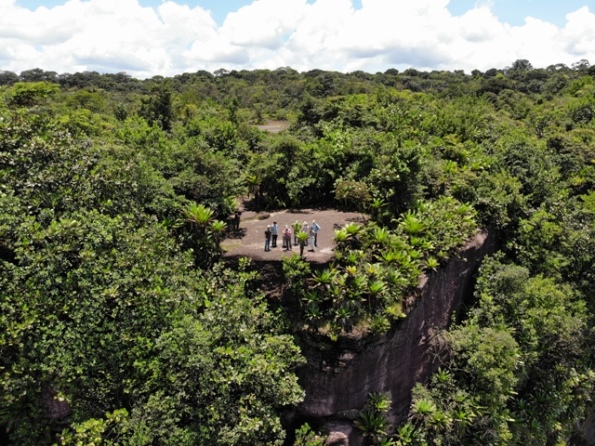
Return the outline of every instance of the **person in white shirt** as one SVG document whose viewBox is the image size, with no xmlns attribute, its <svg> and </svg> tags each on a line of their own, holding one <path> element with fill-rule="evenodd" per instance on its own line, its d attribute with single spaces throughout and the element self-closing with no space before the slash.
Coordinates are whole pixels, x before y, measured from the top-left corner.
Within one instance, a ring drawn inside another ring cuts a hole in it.
<svg viewBox="0 0 595 446">
<path fill-rule="evenodd" d="M 315 221 L 317 220 L 312 220 L 311 228 L 314 235 L 314 247 L 317 247 L 317 240 L 318 232 L 319 232 L 321 228 L 319 224 Z"/>
</svg>

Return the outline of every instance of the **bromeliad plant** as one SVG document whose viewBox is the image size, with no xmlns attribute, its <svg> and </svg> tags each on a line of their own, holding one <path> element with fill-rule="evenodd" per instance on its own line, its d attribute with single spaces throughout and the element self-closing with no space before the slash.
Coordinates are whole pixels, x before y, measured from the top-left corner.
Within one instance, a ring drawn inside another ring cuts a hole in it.
<svg viewBox="0 0 595 446">
<path fill-rule="evenodd" d="M 193 250 L 195 254 L 195 260 L 198 265 L 205 267 L 211 266 L 222 255 L 221 243 L 227 226 L 225 222 L 215 219 L 215 212 L 206 205 L 192 203 L 182 209 L 186 225 L 182 233 L 182 237 L 185 245 Z"/>
<path fill-rule="evenodd" d="M 359 416 L 354 422 L 355 425 L 369 441 L 372 445 L 380 444 L 388 439 L 386 430 L 389 426 L 387 415 L 392 403 L 392 401 L 389 393 L 379 392 L 373 392 L 368 395 L 368 400 L 364 408 L 360 411 Z"/>
<path fill-rule="evenodd" d="M 460 202 L 453 197 L 443 196 L 436 200 L 420 202 L 415 212 L 410 214 L 409 212 L 399 220 L 397 232 L 407 236 L 409 243 L 423 248 L 425 260 L 432 256 L 444 262 L 471 237 L 477 230 L 477 213 L 471 205 Z"/>
<path fill-rule="evenodd" d="M 347 333 L 357 329 L 382 334 L 391 327 L 391 321 L 404 317 L 404 298 L 417 286 L 424 271 L 435 270 L 478 229 L 473 208 L 450 197 L 444 197 L 435 201 L 419 203 L 416 209 L 408 211 L 395 221 L 396 228 L 392 230 L 372 222 L 365 225 L 351 223 L 335 232 L 335 257 L 328 268 L 315 272 L 304 284 L 303 291 L 299 296 L 305 321 L 306 328 L 326 332 L 333 338 L 342 333 Z M 312 298 L 315 294 L 315 304 Z"/>
</svg>

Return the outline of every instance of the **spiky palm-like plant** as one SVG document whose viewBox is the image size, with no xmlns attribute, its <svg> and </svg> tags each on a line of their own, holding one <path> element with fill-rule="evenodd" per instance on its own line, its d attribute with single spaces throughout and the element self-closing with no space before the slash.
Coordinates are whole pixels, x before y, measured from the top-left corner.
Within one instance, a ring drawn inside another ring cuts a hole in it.
<svg viewBox="0 0 595 446">
<path fill-rule="evenodd" d="M 341 287 L 336 284 L 332 284 L 328 289 L 329 296 L 330 296 L 334 304 L 335 303 L 339 303 L 343 300 L 344 292 L 345 290 Z"/>
<path fill-rule="evenodd" d="M 318 286 L 324 288 L 328 288 L 333 282 L 334 277 L 337 276 L 335 272 L 328 269 L 324 269 L 324 270 L 316 272 L 312 280 Z"/>
<path fill-rule="evenodd" d="M 398 251 L 394 250 L 391 250 L 387 251 L 383 251 L 381 255 L 382 261 L 386 264 L 391 264 L 396 263 L 398 262 L 400 258 L 400 254 Z"/>
<path fill-rule="evenodd" d="M 202 204 L 192 203 L 182 210 L 188 221 L 202 227 L 206 226 L 210 223 L 214 216 L 214 211 Z"/>
<path fill-rule="evenodd" d="M 390 233 L 387 228 L 381 227 L 374 227 L 373 231 L 372 232 L 372 243 L 376 244 L 377 245 L 385 245 L 389 242 L 390 238 Z"/>
<path fill-rule="evenodd" d="M 418 260 L 422 258 L 423 256 L 422 252 L 416 249 L 410 249 L 408 253 L 409 257 L 413 260 Z"/>
<path fill-rule="evenodd" d="M 258 198 L 260 194 L 260 189 L 262 181 L 262 177 L 257 174 L 249 174 L 245 176 L 245 182 L 248 188 L 248 192 L 256 198 Z"/>
<path fill-rule="evenodd" d="M 373 219 L 377 222 L 381 222 L 386 215 L 386 211 L 387 204 L 385 200 L 381 198 L 374 198 L 368 205 L 368 209 Z"/>
<path fill-rule="evenodd" d="M 345 242 L 349 239 L 349 236 L 345 228 L 342 228 L 338 230 L 335 230 L 335 234 L 334 239 L 335 243 L 339 244 Z"/>
<path fill-rule="evenodd" d="M 387 284 L 382 281 L 378 280 L 374 280 L 368 284 L 368 290 L 371 295 L 375 297 L 378 297 L 381 293 L 385 291 L 387 287 L 386 285 Z"/>
<path fill-rule="evenodd" d="M 373 411 L 381 413 L 385 413 L 389 410 L 392 403 L 391 396 L 390 398 L 390 393 L 386 392 L 372 392 L 368 394 L 368 403 Z"/>
<path fill-rule="evenodd" d="M 343 305 L 335 310 L 334 319 L 337 324 L 343 329 L 348 328 L 351 324 L 351 319 L 353 315 L 353 310 L 346 305 Z"/>
<path fill-rule="evenodd" d="M 347 233 L 350 237 L 354 237 L 355 236 L 361 231 L 362 227 L 362 226 L 352 222 L 347 224 L 344 228 Z"/>
<path fill-rule="evenodd" d="M 434 257 L 430 257 L 426 260 L 425 264 L 426 268 L 434 271 L 440 266 L 440 262 Z"/>
<path fill-rule="evenodd" d="M 394 287 L 403 288 L 407 286 L 408 282 L 407 278 L 403 276 L 399 269 L 393 269 L 389 270 L 385 276 L 385 278 L 390 285 Z"/>
<path fill-rule="evenodd" d="M 216 220 L 211 223 L 210 229 L 214 235 L 218 236 L 222 235 L 227 227 L 227 225 L 224 221 L 218 220 Z"/>
<path fill-rule="evenodd" d="M 350 293 L 357 293 L 361 294 L 366 287 L 367 282 L 366 278 L 362 275 L 358 275 L 353 277 L 353 280 L 349 283 L 350 289 Z"/>
<path fill-rule="evenodd" d="M 323 299 L 319 292 L 315 291 L 307 291 L 302 298 L 302 303 L 303 301 L 306 305 L 317 304 L 321 303 Z"/>
<path fill-rule="evenodd" d="M 423 419 L 424 418 L 435 413 L 437 409 L 433 401 L 421 398 L 415 401 L 411 409 L 414 417 Z"/>
<path fill-rule="evenodd" d="M 305 308 L 304 315 L 307 322 L 315 326 L 320 322 L 323 316 L 323 312 L 317 304 L 310 304 Z"/>
<path fill-rule="evenodd" d="M 422 233 L 426 228 L 424 224 L 416 212 L 409 210 L 403 215 L 399 224 L 399 228 L 407 235 L 418 235 Z"/>
<path fill-rule="evenodd" d="M 363 256 L 362 252 L 358 250 L 352 250 L 345 254 L 345 261 L 350 265 L 355 265 L 359 264 Z"/>
<path fill-rule="evenodd" d="M 303 252 L 304 248 L 307 244 L 309 236 L 307 232 L 300 231 L 297 235 L 298 242 L 300 247 L 300 256 L 303 256 Z"/>
<path fill-rule="evenodd" d="M 185 232 L 185 241 L 189 247 L 193 249 L 196 254 L 195 259 L 196 263 L 205 266 L 211 265 L 221 254 L 221 250 L 219 242 L 226 225 L 222 222 L 213 222 L 214 211 L 202 204 L 193 203 L 182 209 L 182 212 L 189 226 Z"/>
<path fill-rule="evenodd" d="M 354 421 L 355 426 L 361 431 L 364 436 L 370 438 L 371 441 L 375 443 L 377 442 L 386 435 L 386 429 L 388 425 L 388 422 L 386 418 L 383 414 L 370 410 L 365 410 L 360 413 L 359 418 Z"/>
<path fill-rule="evenodd" d="M 358 271 L 357 266 L 355 265 L 349 265 L 345 267 L 345 270 L 348 275 L 349 276 L 353 277 L 357 277 Z"/>
<path fill-rule="evenodd" d="M 373 277 L 376 276 L 380 275 L 382 271 L 382 267 L 380 264 L 376 263 L 366 263 L 365 267 L 365 271 L 368 275 Z"/>
</svg>

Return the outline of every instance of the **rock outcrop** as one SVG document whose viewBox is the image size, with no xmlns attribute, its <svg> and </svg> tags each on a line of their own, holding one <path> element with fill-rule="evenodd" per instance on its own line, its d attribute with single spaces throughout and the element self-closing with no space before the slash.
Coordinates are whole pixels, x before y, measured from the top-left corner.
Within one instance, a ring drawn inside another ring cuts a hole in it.
<svg viewBox="0 0 595 446">
<path fill-rule="evenodd" d="M 470 295 L 475 278 L 475 274 L 484 256 L 494 251 L 494 242 L 486 231 L 476 235 L 459 254 L 446 265 L 424 279 L 405 319 L 401 321 L 385 336 L 358 340 L 342 339 L 335 343 L 315 342 L 304 342 L 302 348 L 309 362 L 299 372 L 300 381 L 306 392 L 305 400 L 297 409 L 296 416 L 301 419 L 311 419 L 325 420 L 332 424 L 336 433 L 336 425 L 351 426 L 351 421 L 366 403 L 368 394 L 372 392 L 389 392 L 393 400 L 390 416 L 392 422 L 403 420 L 407 413 L 411 399 L 411 389 L 417 382 L 425 382 L 439 365 L 440 361 L 434 354 L 432 340 L 436 333 L 448 327 L 454 315 L 458 313 L 465 298 Z M 354 428 L 348 430 L 349 444 L 353 445 L 361 442 Z"/>
</svg>

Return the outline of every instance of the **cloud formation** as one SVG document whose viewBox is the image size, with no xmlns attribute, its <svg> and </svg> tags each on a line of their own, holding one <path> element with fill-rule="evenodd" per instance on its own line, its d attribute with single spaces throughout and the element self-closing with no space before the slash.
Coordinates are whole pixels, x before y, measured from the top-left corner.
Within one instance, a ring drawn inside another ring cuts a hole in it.
<svg viewBox="0 0 595 446">
<path fill-rule="evenodd" d="M 14 0 L 0 0 L 0 70 L 19 72 L 33 68 L 69 73 L 80 71 L 125 72 L 139 79 L 159 75 L 167 76 L 200 70 L 275 68 L 289 66 L 299 71 L 319 69 L 347 72 L 360 70 L 373 73 L 391 68 L 404 69 L 410 67 L 422 70 L 464 70 L 502 68 L 519 59 L 527 59 L 537 68 L 559 63 L 570 65 L 582 59 L 595 63 L 595 14 L 586 6 L 568 14 L 563 28 L 535 18 L 527 18 L 522 26 L 512 26 L 499 20 L 492 12 L 488 4 L 481 4 L 459 16 L 453 16 L 448 9 L 449 0 L 361 0 L 361 8 L 355 9 L 351 0 L 257 0 L 229 15 L 219 27 L 208 10 L 167 1 L 156 7 L 142 7 L 137 0 L 68 0 L 65 4 L 51 8 L 40 7 L 34 11 L 19 7 Z"/>
</svg>

